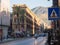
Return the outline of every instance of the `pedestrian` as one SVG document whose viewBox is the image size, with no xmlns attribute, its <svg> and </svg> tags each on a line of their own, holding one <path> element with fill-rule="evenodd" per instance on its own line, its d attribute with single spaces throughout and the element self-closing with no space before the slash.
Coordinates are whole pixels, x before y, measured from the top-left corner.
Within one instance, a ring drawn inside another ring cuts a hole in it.
<svg viewBox="0 0 60 45">
<path fill-rule="evenodd" d="M 57 45 L 60 45 L 60 31 L 58 29 L 57 32 L 57 41 L 58 39 Z"/>
<path fill-rule="evenodd" d="M 0 39 L 2 42 L 2 30 L 0 28 Z"/>
<path fill-rule="evenodd" d="M 48 33 L 48 44 L 50 45 L 51 40 L 51 36 L 49 31 Z"/>
</svg>

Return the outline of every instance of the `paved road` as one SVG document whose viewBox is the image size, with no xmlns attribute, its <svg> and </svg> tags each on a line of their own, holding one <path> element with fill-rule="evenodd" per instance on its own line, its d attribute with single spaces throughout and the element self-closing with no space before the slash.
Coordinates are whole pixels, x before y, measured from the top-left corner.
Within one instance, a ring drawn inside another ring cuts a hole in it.
<svg viewBox="0 0 60 45">
<path fill-rule="evenodd" d="M 1 44 L 0 45 L 45 45 L 47 39 L 45 38 L 47 37 L 39 37 L 38 39 L 32 38 L 22 40 L 18 40 L 14 41 Z"/>
</svg>

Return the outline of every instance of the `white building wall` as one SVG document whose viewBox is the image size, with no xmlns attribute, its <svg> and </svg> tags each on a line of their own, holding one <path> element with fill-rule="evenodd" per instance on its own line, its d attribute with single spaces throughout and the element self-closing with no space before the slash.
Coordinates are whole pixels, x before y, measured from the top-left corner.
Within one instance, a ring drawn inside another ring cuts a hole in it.
<svg viewBox="0 0 60 45">
<path fill-rule="evenodd" d="M 0 0 L 0 24 L 4 25 L 8 25 L 6 26 L 2 26 L 3 32 L 3 37 L 6 37 L 8 32 L 8 26 L 10 26 L 10 0 Z M 1 29 L 1 25 L 0 27 Z"/>
<path fill-rule="evenodd" d="M 8 32 L 8 27 L 2 27 L 3 29 L 3 38 L 7 38 Z"/>
<path fill-rule="evenodd" d="M 1 0 L 1 5 L 0 16 L 1 16 L 0 23 L 1 25 L 1 21 L 2 19 L 2 24 L 5 25 L 10 25 L 10 12 L 9 14 L 10 10 L 10 2 L 9 4 L 10 0 Z"/>
<path fill-rule="evenodd" d="M 6 12 L 8 10 L 9 12 L 10 8 L 10 0 L 1 0 L 1 11 L 5 10 Z"/>
</svg>

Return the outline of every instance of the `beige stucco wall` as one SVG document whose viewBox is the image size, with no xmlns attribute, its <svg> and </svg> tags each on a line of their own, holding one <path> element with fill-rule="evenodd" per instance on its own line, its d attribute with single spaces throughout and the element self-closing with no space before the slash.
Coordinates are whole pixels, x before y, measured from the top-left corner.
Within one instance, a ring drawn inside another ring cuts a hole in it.
<svg viewBox="0 0 60 45">
<path fill-rule="evenodd" d="M 58 0 L 58 4 L 60 8 L 60 0 Z"/>
</svg>

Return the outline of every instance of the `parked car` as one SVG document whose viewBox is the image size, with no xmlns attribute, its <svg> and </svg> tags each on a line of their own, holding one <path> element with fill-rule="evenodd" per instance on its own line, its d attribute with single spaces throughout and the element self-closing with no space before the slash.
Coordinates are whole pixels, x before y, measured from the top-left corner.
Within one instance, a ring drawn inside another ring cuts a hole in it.
<svg viewBox="0 0 60 45">
<path fill-rule="evenodd" d="M 34 34 L 34 38 L 36 39 L 40 36 L 38 34 Z"/>
<path fill-rule="evenodd" d="M 40 36 L 38 37 L 43 37 L 47 36 L 48 38 L 48 33 L 42 33 L 38 35 Z"/>
<path fill-rule="evenodd" d="M 11 36 L 15 38 L 24 37 L 24 33 L 22 32 L 14 32 L 10 35 L 13 35 Z"/>
</svg>

